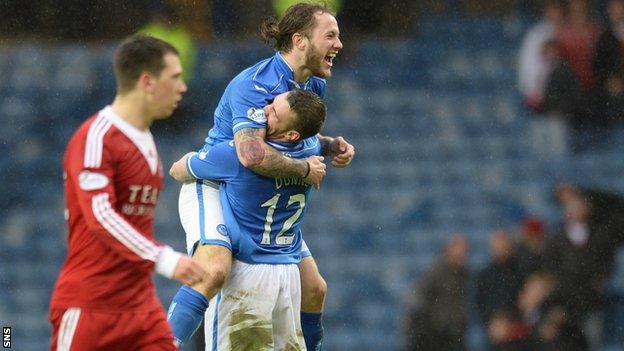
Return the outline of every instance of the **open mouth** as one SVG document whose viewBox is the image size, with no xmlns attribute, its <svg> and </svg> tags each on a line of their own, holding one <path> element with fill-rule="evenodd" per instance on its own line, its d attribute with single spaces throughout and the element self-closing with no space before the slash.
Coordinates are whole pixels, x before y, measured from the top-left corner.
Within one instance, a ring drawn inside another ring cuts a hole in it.
<svg viewBox="0 0 624 351">
<path fill-rule="evenodd" d="M 331 68 L 333 65 L 333 60 L 336 56 L 336 53 L 331 53 L 324 57 L 324 62 L 328 64 Z"/>
</svg>

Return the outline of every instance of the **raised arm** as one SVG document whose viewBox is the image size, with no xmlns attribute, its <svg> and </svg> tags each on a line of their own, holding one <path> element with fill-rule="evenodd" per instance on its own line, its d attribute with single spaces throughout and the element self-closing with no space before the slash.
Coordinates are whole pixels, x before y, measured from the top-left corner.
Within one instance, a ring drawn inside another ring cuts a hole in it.
<svg viewBox="0 0 624 351">
<path fill-rule="evenodd" d="M 261 175 L 272 178 L 281 178 L 296 177 L 303 178 L 310 184 L 318 188 L 325 174 L 325 166 L 322 162 L 323 158 L 315 156 L 303 160 L 286 157 L 265 142 L 266 130 L 261 128 L 244 128 L 237 131 L 234 136 L 238 157 L 242 165 Z"/>
<path fill-rule="evenodd" d="M 355 154 L 355 149 L 353 145 L 344 140 L 344 138 L 340 136 L 335 138 L 318 134 L 317 136 L 321 144 L 322 148 L 322 154 L 332 158 L 332 166 L 339 168 L 343 168 L 350 164 Z"/>
</svg>

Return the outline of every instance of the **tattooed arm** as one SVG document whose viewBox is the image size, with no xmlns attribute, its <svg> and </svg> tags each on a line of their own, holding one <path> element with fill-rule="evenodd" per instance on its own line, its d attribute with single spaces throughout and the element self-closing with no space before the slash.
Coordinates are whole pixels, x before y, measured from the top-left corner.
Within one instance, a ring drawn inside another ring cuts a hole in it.
<svg viewBox="0 0 624 351">
<path fill-rule="evenodd" d="M 244 166 L 261 175 L 272 178 L 279 178 L 296 177 L 303 178 L 309 183 L 318 188 L 322 179 L 325 174 L 325 166 L 322 162 L 322 157 L 313 156 L 307 159 L 296 159 L 283 156 L 279 151 L 266 144 L 265 140 L 266 130 L 255 128 L 245 128 L 236 132 L 234 139 L 239 160 Z"/>
</svg>

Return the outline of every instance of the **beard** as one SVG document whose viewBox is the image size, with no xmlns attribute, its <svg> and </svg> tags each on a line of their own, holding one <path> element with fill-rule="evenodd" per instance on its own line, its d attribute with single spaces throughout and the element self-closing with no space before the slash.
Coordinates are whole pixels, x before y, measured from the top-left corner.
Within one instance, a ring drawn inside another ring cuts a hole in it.
<svg viewBox="0 0 624 351">
<path fill-rule="evenodd" d="M 324 59 L 325 55 L 319 52 L 315 46 L 311 42 L 309 47 L 305 54 L 305 64 L 308 69 L 312 72 L 312 75 L 322 78 L 329 78 L 331 75 L 331 71 L 323 68 L 324 63 L 325 63 Z"/>
</svg>

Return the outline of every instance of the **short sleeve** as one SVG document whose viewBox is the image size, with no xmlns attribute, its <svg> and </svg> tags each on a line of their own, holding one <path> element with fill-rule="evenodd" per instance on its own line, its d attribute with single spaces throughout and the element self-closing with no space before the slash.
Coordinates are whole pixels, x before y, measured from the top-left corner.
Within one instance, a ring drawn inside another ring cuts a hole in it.
<svg viewBox="0 0 624 351">
<path fill-rule="evenodd" d="M 246 81 L 238 84 L 230 97 L 230 106 L 232 113 L 232 127 L 234 135 L 239 129 L 250 128 L 266 128 L 267 124 L 267 119 L 264 113 L 263 109 L 274 97 L 263 87 L 253 82 Z"/>
<path fill-rule="evenodd" d="M 229 141 L 219 143 L 206 151 L 201 151 L 190 156 L 187 160 L 187 170 L 190 175 L 197 179 L 202 179 L 218 181 L 227 181 L 237 176 L 240 165 L 233 142 Z"/>
</svg>

